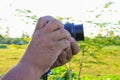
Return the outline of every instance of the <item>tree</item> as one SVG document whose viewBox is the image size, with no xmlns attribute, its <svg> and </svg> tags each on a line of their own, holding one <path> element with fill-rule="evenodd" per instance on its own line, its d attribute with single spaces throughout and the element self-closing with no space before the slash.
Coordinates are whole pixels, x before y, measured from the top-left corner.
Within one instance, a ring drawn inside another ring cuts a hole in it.
<svg viewBox="0 0 120 80">
<path fill-rule="evenodd" d="M 21 39 L 22 40 L 24 44 L 26 44 L 30 41 L 30 37 L 27 33 L 27 32 L 23 33 L 22 32 Z"/>
</svg>

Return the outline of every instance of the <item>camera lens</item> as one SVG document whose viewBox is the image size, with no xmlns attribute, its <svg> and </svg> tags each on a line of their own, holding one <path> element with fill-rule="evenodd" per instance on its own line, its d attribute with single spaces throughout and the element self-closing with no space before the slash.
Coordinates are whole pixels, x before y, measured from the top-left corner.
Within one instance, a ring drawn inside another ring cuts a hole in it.
<svg viewBox="0 0 120 80">
<path fill-rule="evenodd" d="M 71 35 L 75 40 L 79 41 L 80 40 L 84 40 L 84 33 L 83 28 L 83 24 L 79 24 L 75 25 L 74 23 L 67 23 L 65 24 L 64 25 L 64 29 L 66 29 Z"/>
</svg>

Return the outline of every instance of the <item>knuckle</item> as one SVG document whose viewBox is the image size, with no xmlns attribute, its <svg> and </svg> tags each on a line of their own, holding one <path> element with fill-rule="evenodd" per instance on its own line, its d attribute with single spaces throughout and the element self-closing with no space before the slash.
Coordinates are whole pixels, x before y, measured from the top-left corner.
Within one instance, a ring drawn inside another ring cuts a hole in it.
<svg viewBox="0 0 120 80">
<path fill-rule="evenodd" d="M 41 18 L 40 16 L 39 21 L 46 21 L 44 20 L 49 21 L 55 19 L 51 16 L 44 16 L 42 17 Z"/>
<path fill-rule="evenodd" d="M 50 27 L 48 28 L 55 28 L 55 26 L 58 26 L 57 21 L 53 19 L 49 21 L 49 25 Z"/>
<path fill-rule="evenodd" d="M 53 19 L 53 17 L 49 15 L 47 15 L 43 17 L 46 18 Z"/>
<path fill-rule="evenodd" d="M 60 29 L 60 33 L 63 34 L 65 34 L 65 30 L 64 29 Z"/>
<path fill-rule="evenodd" d="M 65 30 L 68 35 L 71 36 L 69 32 L 66 30 Z"/>
<path fill-rule="evenodd" d="M 54 42 L 50 42 L 52 43 L 49 43 L 48 48 L 51 49 L 51 50 L 56 52 L 57 51 L 59 46 L 55 43 Z"/>
<path fill-rule="evenodd" d="M 59 20 L 59 25 L 63 28 L 64 28 L 64 24 L 60 21 Z"/>
<path fill-rule="evenodd" d="M 55 19 L 53 19 L 52 18 L 51 23 L 56 24 L 59 22 Z"/>
<path fill-rule="evenodd" d="M 44 21 L 45 20 L 44 17 L 40 17 L 38 21 Z"/>
<path fill-rule="evenodd" d="M 68 34 L 66 30 L 65 29 L 61 29 L 61 33 L 65 34 L 67 37 Z"/>
<path fill-rule="evenodd" d="M 67 31 L 64 29 L 62 29 L 60 33 L 64 35 L 65 38 L 69 40 L 71 37 L 71 36 L 68 31 Z"/>
<path fill-rule="evenodd" d="M 59 27 L 63 28 L 64 26 L 62 22 L 56 19 L 52 19 L 52 21 L 53 23 L 58 25 Z"/>
<path fill-rule="evenodd" d="M 64 28 L 64 24 L 60 21 L 58 19 L 58 25 L 62 28 Z"/>
<path fill-rule="evenodd" d="M 52 16 L 44 16 L 43 18 L 49 22 L 50 21 L 54 19 Z"/>
<path fill-rule="evenodd" d="M 70 44 L 68 40 L 66 38 L 63 43 L 63 44 L 67 46 L 67 47 L 71 45 Z"/>
</svg>

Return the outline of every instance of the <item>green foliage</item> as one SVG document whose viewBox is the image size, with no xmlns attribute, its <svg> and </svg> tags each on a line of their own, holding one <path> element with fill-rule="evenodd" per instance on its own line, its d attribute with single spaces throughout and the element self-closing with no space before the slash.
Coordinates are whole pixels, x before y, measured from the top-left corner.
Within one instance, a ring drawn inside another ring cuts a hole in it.
<svg viewBox="0 0 120 80">
<path fill-rule="evenodd" d="M 118 22 L 119 26 L 120 24 L 120 19 Z"/>
<path fill-rule="evenodd" d="M 49 74 L 49 78 L 48 76 L 49 80 L 72 80 L 70 79 L 75 80 L 77 79 L 77 76 L 78 72 L 75 72 L 71 70 L 68 70 L 64 67 L 66 66 L 61 66 L 63 67 L 59 67 L 52 70 L 52 74 L 50 76 Z"/>
<path fill-rule="evenodd" d="M 20 44 L 18 45 L 27 44 L 30 40 L 30 38 L 8 38 L 10 37 L 4 38 L 5 37 L 1 38 L 0 39 L 0 43 L 3 44 Z"/>
<path fill-rule="evenodd" d="M 17 14 L 15 15 L 19 17 L 20 17 L 21 20 L 25 22 L 26 24 L 30 23 L 31 19 L 32 20 L 32 24 L 35 25 L 39 17 L 33 14 L 33 12 L 31 10 L 25 9 L 24 10 L 16 9 Z M 19 16 L 19 15 L 20 15 L 21 16 Z M 22 19 L 21 17 L 22 16 Z M 28 20 L 25 20 L 26 19 Z"/>
<path fill-rule="evenodd" d="M 0 44 L 16 44 L 20 45 L 24 44 L 28 44 L 28 43 L 30 40 L 30 36 L 26 33 L 22 33 L 21 37 L 19 38 L 12 38 L 8 36 L 4 35 L 6 36 L 2 35 L 0 35 Z"/>
<path fill-rule="evenodd" d="M 97 13 L 96 18 L 98 18 L 103 14 L 98 14 Z"/>
<path fill-rule="evenodd" d="M 0 44 L 0 48 L 5 48 L 3 49 L 7 48 L 7 45 L 6 44 Z"/>
<path fill-rule="evenodd" d="M 104 6 L 104 8 L 108 8 L 111 4 L 115 3 L 113 2 L 107 2 Z"/>
<path fill-rule="evenodd" d="M 113 75 L 107 75 L 103 77 L 98 80 L 120 80 L 120 77 Z"/>
</svg>

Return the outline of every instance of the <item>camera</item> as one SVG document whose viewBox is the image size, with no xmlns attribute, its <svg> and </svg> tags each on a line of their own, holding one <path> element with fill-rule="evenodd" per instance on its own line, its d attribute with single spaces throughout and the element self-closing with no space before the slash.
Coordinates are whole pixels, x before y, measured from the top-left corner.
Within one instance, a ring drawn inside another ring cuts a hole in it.
<svg viewBox="0 0 120 80">
<path fill-rule="evenodd" d="M 66 29 L 76 41 L 83 41 L 84 39 L 84 35 L 83 24 L 79 24 L 69 23 L 65 23 L 64 25 L 64 29 Z"/>
</svg>

